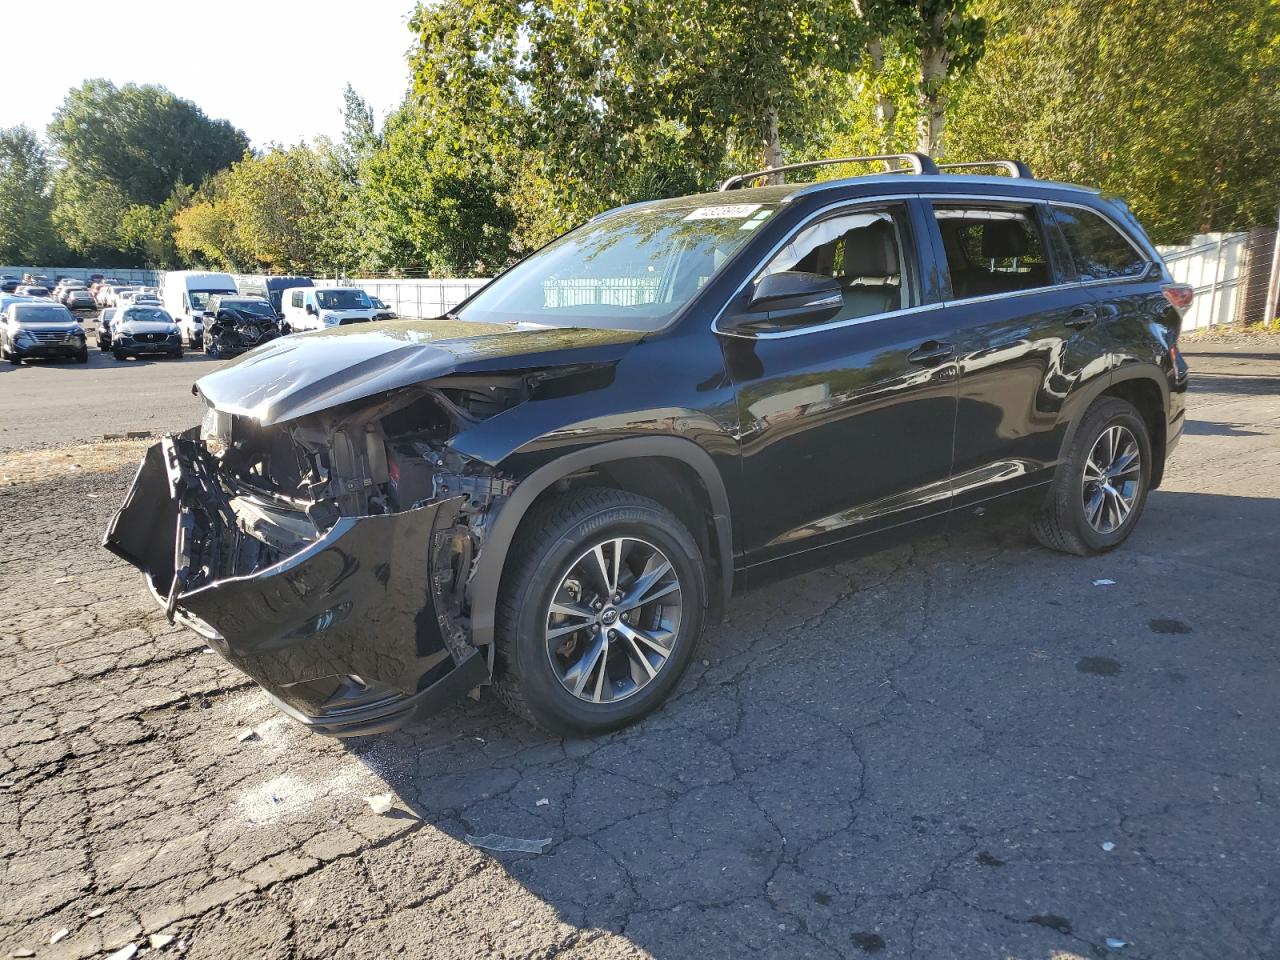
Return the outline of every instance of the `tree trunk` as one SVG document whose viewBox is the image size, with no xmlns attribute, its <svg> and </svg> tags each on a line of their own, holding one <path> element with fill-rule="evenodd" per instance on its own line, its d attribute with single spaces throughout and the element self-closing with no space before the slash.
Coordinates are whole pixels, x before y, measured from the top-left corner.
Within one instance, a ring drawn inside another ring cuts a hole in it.
<svg viewBox="0 0 1280 960">
<path fill-rule="evenodd" d="M 942 140 L 946 101 L 945 85 L 949 66 L 949 53 L 943 45 L 923 48 L 920 52 L 920 113 L 916 150 L 929 156 L 942 157 Z"/>
<path fill-rule="evenodd" d="M 776 106 L 772 106 L 769 111 L 768 120 L 768 132 L 763 151 L 764 167 L 769 168 L 783 165 L 783 158 L 780 140 L 778 111 Z M 784 182 L 783 174 L 779 173 L 770 175 L 765 182 L 771 184 L 780 184 Z"/>
<path fill-rule="evenodd" d="M 875 116 L 880 131 L 879 146 L 882 151 L 887 152 L 893 149 L 896 116 L 897 112 L 896 105 L 892 98 L 886 95 L 880 87 L 880 75 L 883 71 L 884 58 L 882 42 L 878 39 L 873 39 L 867 42 L 867 52 L 876 86 L 876 101 Z"/>
</svg>

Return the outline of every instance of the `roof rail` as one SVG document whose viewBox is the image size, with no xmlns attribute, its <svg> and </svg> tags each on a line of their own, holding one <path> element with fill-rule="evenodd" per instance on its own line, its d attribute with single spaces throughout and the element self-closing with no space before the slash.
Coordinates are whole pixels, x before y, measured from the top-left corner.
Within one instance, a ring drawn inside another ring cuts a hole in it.
<svg viewBox="0 0 1280 960">
<path fill-rule="evenodd" d="M 1020 160 L 1002 159 L 994 160 L 937 164 L 940 171 L 992 167 L 1002 169 L 1012 178 L 1034 179 L 1027 164 Z"/>
<path fill-rule="evenodd" d="M 916 174 L 938 174 L 938 167 L 931 158 L 921 153 L 911 152 L 906 153 L 834 158 L 811 161 L 769 168 L 732 176 L 721 183 L 718 189 L 724 191 L 735 189 L 767 175 L 785 173 L 790 171 L 828 165 L 861 162 L 880 162 L 897 161 L 903 165 L 889 172 L 910 172 Z"/>
</svg>

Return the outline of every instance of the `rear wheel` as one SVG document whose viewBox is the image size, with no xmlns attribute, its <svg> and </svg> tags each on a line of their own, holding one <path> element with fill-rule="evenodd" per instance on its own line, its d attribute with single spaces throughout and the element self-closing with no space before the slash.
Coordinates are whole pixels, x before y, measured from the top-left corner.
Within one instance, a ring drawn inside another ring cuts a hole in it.
<svg viewBox="0 0 1280 960">
<path fill-rule="evenodd" d="M 675 686 L 693 654 L 705 615 L 706 591 L 702 557 L 693 536 L 676 517 L 655 501 L 613 489 L 590 489 L 557 496 L 538 506 L 525 520 L 510 555 L 497 610 L 497 659 L 494 684 L 499 696 L 515 713 L 542 727 L 563 734 L 596 734 L 632 723 L 659 705 Z"/>
<path fill-rule="evenodd" d="M 113 358 L 118 361 L 123 361 L 127 359 L 126 354 L 122 351 L 118 349 L 113 348 L 112 351 Z"/>
<path fill-rule="evenodd" d="M 1119 398 L 1103 397 L 1086 412 L 1066 458 L 1060 463 L 1047 500 L 1033 521 L 1032 531 L 1040 542 L 1049 548 L 1082 556 L 1109 551 L 1124 541 L 1134 529 L 1144 508 L 1149 488 L 1153 460 L 1149 433 L 1145 421 L 1133 405 Z"/>
</svg>

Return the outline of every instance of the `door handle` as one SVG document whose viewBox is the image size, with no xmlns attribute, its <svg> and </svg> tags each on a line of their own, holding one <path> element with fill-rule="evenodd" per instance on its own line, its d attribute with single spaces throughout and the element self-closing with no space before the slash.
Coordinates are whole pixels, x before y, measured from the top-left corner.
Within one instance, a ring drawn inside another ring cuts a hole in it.
<svg viewBox="0 0 1280 960">
<path fill-rule="evenodd" d="M 1098 317 L 1097 307 L 1092 305 L 1076 306 L 1071 310 L 1065 322 L 1067 326 L 1076 329 L 1082 329 L 1091 325 L 1097 321 Z"/>
<path fill-rule="evenodd" d="M 930 340 L 925 342 L 907 356 L 907 361 L 912 364 L 929 367 L 938 365 L 955 357 L 955 348 L 953 343 Z"/>
</svg>

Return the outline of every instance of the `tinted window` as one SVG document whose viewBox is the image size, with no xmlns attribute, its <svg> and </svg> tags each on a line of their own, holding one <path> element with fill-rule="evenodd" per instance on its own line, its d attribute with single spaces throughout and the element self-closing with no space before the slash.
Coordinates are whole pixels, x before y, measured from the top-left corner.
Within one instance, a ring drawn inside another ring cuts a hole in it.
<svg viewBox="0 0 1280 960">
<path fill-rule="evenodd" d="M 486 286 L 459 311 L 461 319 L 488 322 L 529 322 L 547 326 L 642 330 L 656 330 L 666 325 L 773 213 L 773 206 L 759 203 L 714 203 L 697 206 L 652 206 L 628 209 L 586 224 L 556 240 Z"/>
<path fill-rule="evenodd" d="M 886 313 L 911 305 L 909 289 L 903 282 L 903 245 L 905 208 L 896 205 L 890 208 L 853 212 L 821 220 L 801 229 L 766 266 L 756 280 L 780 271 L 794 271 L 814 274 L 839 280 L 844 302 L 841 312 L 826 323 Z"/>
<path fill-rule="evenodd" d="M 125 310 L 121 318 L 121 323 L 126 323 L 132 321 L 158 322 L 169 323 L 173 321 L 171 317 L 164 309 L 147 307 L 133 307 Z"/>
<path fill-rule="evenodd" d="M 934 204 L 934 210 L 943 244 L 954 299 L 996 295 L 1047 286 L 1054 282 L 1045 254 L 1041 231 L 1033 208 L 998 205 L 985 206 L 970 203 L 960 206 Z"/>
<path fill-rule="evenodd" d="M 1102 216 L 1084 209 L 1072 207 L 1055 207 L 1055 215 L 1063 233 L 1081 281 L 1127 278 L 1144 274 L 1148 264 L 1144 256 Z"/>
<path fill-rule="evenodd" d="M 316 293 L 317 302 L 320 308 L 330 310 L 361 309 L 368 309 L 370 305 L 368 298 L 364 291 L 356 288 L 321 291 Z"/>
<path fill-rule="evenodd" d="M 304 294 L 302 290 L 296 290 L 291 295 L 291 305 L 293 308 L 300 309 L 303 307 L 303 300 Z"/>
<path fill-rule="evenodd" d="M 12 316 L 19 323 L 67 322 L 74 320 L 65 307 L 51 304 L 20 304 L 12 306 Z"/>
</svg>

